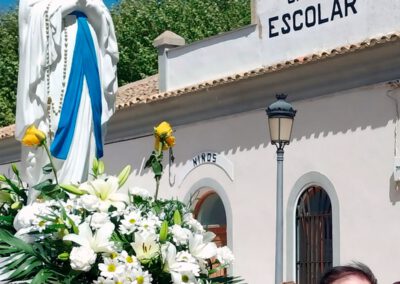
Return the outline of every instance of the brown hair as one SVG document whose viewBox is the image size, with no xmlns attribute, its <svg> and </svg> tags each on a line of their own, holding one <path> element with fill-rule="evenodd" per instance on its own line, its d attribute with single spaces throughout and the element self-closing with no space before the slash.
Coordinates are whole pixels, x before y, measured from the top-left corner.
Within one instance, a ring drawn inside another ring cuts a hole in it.
<svg viewBox="0 0 400 284">
<path fill-rule="evenodd" d="M 364 279 L 369 281 L 372 284 L 377 284 L 377 280 L 370 269 L 365 265 L 361 263 L 354 263 L 354 264 L 343 266 L 338 266 L 334 267 L 325 273 L 322 277 L 319 283 L 320 284 L 330 284 L 337 280 L 342 279 L 347 276 L 354 275 L 354 276 L 358 276 Z"/>
</svg>

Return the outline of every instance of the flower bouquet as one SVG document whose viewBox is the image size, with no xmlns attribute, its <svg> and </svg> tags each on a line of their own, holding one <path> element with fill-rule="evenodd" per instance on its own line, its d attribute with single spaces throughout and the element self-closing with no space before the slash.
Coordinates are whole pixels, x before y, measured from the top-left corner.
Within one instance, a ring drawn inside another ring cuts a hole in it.
<svg viewBox="0 0 400 284">
<path fill-rule="evenodd" d="M 94 160 L 91 180 L 78 184 L 59 184 L 56 170 L 53 166 L 44 133 L 31 126 L 28 130 L 22 142 L 26 146 L 45 147 L 51 162 L 42 169 L 50 177 L 36 186 L 28 187 L 21 179 L 17 167 L 13 164 L 12 169 L 16 177 L 15 181 L 0 174 L 0 283 L 116 283 L 120 284 L 179 283 L 237 283 L 241 281 L 238 277 L 210 277 L 216 271 L 227 268 L 234 257 L 227 247 L 217 248 L 212 241 L 215 235 L 205 231 L 202 225 L 194 219 L 188 207 L 179 201 L 158 199 L 159 182 L 163 171 L 163 151 L 169 150 L 169 159 L 173 160 L 172 147 L 176 144 L 170 124 L 164 122 L 155 128 L 155 149 L 145 165 L 154 171 L 156 183 L 156 193 L 153 198 L 146 189 L 125 186 L 130 173 L 130 166 L 125 167 L 117 177 L 104 174 L 104 165 L 102 161 Z M 37 199 L 28 204 L 28 192 L 34 189 L 40 193 Z"/>
</svg>

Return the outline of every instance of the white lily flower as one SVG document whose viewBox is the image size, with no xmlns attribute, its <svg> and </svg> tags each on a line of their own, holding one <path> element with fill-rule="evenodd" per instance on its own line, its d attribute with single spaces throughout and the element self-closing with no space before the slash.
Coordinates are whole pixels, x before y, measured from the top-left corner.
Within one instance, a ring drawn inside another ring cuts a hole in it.
<svg viewBox="0 0 400 284">
<path fill-rule="evenodd" d="M 127 194 L 117 192 L 119 188 L 118 177 L 109 176 L 106 180 L 102 179 L 97 179 L 93 181 L 89 181 L 84 183 L 80 185 L 79 189 L 86 191 L 89 194 L 98 198 L 99 203 L 98 207 L 101 212 L 107 212 L 111 205 L 115 207 L 120 211 L 124 209 L 129 201 L 129 198 Z"/>
<path fill-rule="evenodd" d="M 215 234 L 211 232 L 207 232 L 203 234 L 196 234 L 192 235 L 189 239 L 189 250 L 191 254 L 195 257 L 203 259 L 207 259 L 216 256 L 217 252 L 217 248 L 216 244 L 211 241 L 215 238 Z"/>
<path fill-rule="evenodd" d="M 104 225 L 110 222 L 110 219 L 108 214 L 103 212 L 96 212 L 91 216 L 87 217 L 86 220 L 90 225 L 93 229 L 98 229 L 102 227 Z"/>
<path fill-rule="evenodd" d="M 225 247 L 217 248 L 217 258 L 219 262 L 223 265 L 228 265 L 234 261 L 234 256 L 232 252 L 228 247 L 224 246 Z"/>
<path fill-rule="evenodd" d="M 136 256 L 140 261 L 145 261 L 150 259 L 158 255 L 160 247 L 159 243 L 156 240 L 157 236 L 154 234 L 145 235 L 139 234 L 135 234 L 135 242 L 131 243 L 132 248 L 135 250 Z"/>
<path fill-rule="evenodd" d="M 91 229 L 89 223 L 85 222 L 78 226 L 79 231 L 79 235 L 73 234 L 66 235 L 63 239 L 67 241 L 71 241 L 83 246 L 91 248 L 95 253 L 104 252 L 112 252 L 113 243 L 109 241 L 110 238 L 114 230 L 115 226 L 111 223 L 107 223 L 104 225 L 93 234 Z"/>
<path fill-rule="evenodd" d="M 174 283 L 182 283 L 181 280 L 186 278 L 191 280 L 195 279 L 195 276 L 199 276 L 200 267 L 195 258 L 191 254 L 186 251 L 182 251 L 177 254 L 176 247 L 172 243 L 168 243 L 163 245 L 161 250 L 162 252 L 162 256 L 164 264 L 165 264 L 163 270 L 170 273 L 173 279 Z"/>
<path fill-rule="evenodd" d="M 186 213 L 184 216 L 184 222 L 196 233 L 204 233 L 205 231 L 205 229 L 203 227 L 200 222 L 199 222 L 194 218 L 192 213 Z"/>
<path fill-rule="evenodd" d="M 172 233 L 174 242 L 178 245 L 186 245 L 192 233 L 191 232 L 189 229 L 183 228 L 179 225 L 172 225 L 174 226 L 170 227 L 170 232 Z"/>
</svg>

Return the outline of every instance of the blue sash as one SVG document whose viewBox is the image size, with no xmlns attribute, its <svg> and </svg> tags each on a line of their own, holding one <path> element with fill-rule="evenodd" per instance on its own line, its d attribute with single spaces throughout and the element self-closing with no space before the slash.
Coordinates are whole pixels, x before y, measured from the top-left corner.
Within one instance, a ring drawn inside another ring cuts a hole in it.
<svg viewBox="0 0 400 284">
<path fill-rule="evenodd" d="M 68 155 L 74 134 L 82 92 L 84 80 L 86 79 L 90 97 L 93 117 L 94 134 L 96 145 L 96 157 L 100 159 L 103 155 L 103 149 L 101 123 L 102 107 L 102 97 L 100 80 L 95 47 L 93 41 L 90 29 L 88 24 L 86 15 L 80 12 L 74 12 L 71 14 L 76 16 L 78 26 L 76 40 L 70 74 L 61 112 L 61 114 L 54 140 L 51 146 L 51 152 L 54 157 L 65 160 Z"/>
</svg>

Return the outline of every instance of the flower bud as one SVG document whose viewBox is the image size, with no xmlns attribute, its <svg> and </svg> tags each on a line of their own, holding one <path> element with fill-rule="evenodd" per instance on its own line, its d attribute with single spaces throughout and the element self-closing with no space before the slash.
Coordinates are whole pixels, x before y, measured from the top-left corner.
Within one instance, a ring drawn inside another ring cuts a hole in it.
<svg viewBox="0 0 400 284">
<path fill-rule="evenodd" d="M 100 160 L 99 162 L 98 160 L 98 174 L 100 175 L 104 174 L 105 168 L 104 162 Z"/>
<path fill-rule="evenodd" d="M 97 174 L 98 170 L 99 163 L 98 162 L 97 158 L 94 158 L 93 161 L 92 170 L 94 174 Z"/>
<path fill-rule="evenodd" d="M 22 203 L 20 202 L 16 202 L 11 205 L 11 209 L 15 210 L 23 208 L 22 207 Z"/>
<path fill-rule="evenodd" d="M 161 226 L 159 237 L 160 242 L 164 243 L 167 239 L 168 233 L 168 222 L 165 220 L 164 220 Z"/>
<path fill-rule="evenodd" d="M 175 210 L 173 217 L 174 223 L 176 225 L 180 225 L 182 224 L 182 220 L 181 215 L 179 211 L 180 210 Z"/>
<path fill-rule="evenodd" d="M 131 170 L 131 166 L 129 165 L 127 165 L 121 172 L 118 177 L 119 188 L 120 187 L 122 187 L 124 185 L 128 178 L 130 174 Z"/>
<path fill-rule="evenodd" d="M 0 182 L 5 182 L 6 181 L 6 177 L 4 175 L 0 174 Z"/>
<path fill-rule="evenodd" d="M 62 261 L 66 261 L 69 260 L 69 253 L 67 252 L 66 252 L 59 254 L 57 257 L 58 259 Z"/>
<path fill-rule="evenodd" d="M 19 171 L 16 165 L 13 163 L 12 165 L 11 163 L 12 172 L 13 170 L 14 174 L 18 176 L 19 175 Z"/>
<path fill-rule="evenodd" d="M 75 195 L 82 195 L 86 193 L 86 192 L 80 189 L 73 185 L 60 185 L 62 189 L 66 191 Z"/>
</svg>

